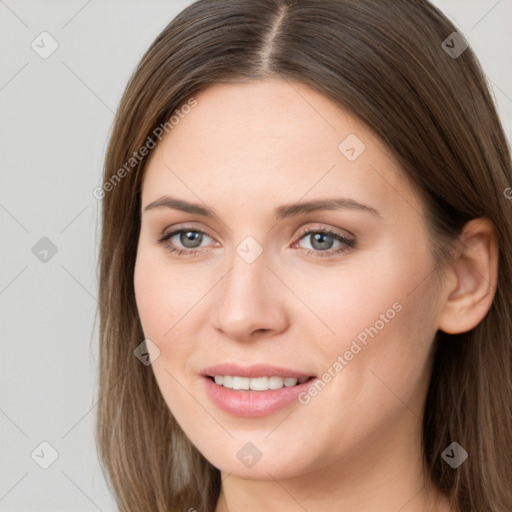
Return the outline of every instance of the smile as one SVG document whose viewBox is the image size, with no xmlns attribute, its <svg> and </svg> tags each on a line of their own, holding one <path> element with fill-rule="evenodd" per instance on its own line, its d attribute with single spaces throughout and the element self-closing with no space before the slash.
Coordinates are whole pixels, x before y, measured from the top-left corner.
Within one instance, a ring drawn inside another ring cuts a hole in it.
<svg viewBox="0 0 512 512">
<path fill-rule="evenodd" d="M 298 402 L 298 396 L 318 380 L 312 373 L 264 364 L 258 364 L 250 366 L 243 366 L 232 363 L 223 363 L 205 369 L 201 372 L 207 396 L 214 405 L 223 412 L 236 417 L 254 418 L 267 416 Z"/>
</svg>

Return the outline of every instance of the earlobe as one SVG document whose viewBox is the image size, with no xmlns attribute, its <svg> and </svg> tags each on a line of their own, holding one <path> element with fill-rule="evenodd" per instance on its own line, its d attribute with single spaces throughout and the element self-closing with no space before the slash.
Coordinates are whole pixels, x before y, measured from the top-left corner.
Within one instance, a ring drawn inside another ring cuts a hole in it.
<svg viewBox="0 0 512 512">
<path fill-rule="evenodd" d="M 466 223 L 461 237 L 462 247 L 460 254 L 451 269 L 456 279 L 447 284 L 445 301 L 440 313 L 438 329 L 451 335 L 469 331 L 481 322 L 488 312 L 494 299 L 497 284 L 498 272 L 498 245 L 497 238 L 493 224 L 486 218 L 479 218 Z"/>
</svg>

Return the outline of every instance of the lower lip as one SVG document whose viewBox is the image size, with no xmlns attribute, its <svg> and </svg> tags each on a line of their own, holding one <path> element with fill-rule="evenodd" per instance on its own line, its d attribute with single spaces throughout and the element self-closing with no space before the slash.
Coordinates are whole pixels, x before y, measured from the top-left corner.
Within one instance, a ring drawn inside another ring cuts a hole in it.
<svg viewBox="0 0 512 512">
<path fill-rule="evenodd" d="M 244 417 L 261 417 L 269 415 L 283 408 L 299 398 L 297 397 L 315 382 L 315 378 L 311 379 L 301 384 L 290 387 L 286 387 L 276 390 L 261 391 L 243 390 L 237 390 L 229 389 L 217 384 L 208 377 L 204 377 L 207 393 L 212 401 L 222 410 L 227 413 L 237 416 Z"/>
</svg>

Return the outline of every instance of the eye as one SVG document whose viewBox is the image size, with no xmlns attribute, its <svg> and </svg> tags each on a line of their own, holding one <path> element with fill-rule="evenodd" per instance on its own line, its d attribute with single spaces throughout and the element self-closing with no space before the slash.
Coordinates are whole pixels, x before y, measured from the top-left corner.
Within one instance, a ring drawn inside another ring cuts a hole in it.
<svg viewBox="0 0 512 512">
<path fill-rule="evenodd" d="M 184 255 L 191 256 L 203 252 L 203 250 L 197 250 L 197 249 L 205 237 L 212 239 L 207 234 L 200 230 L 188 228 L 183 228 L 181 229 L 176 229 L 171 232 L 164 234 L 158 241 L 166 246 L 167 250 L 178 255 Z M 184 248 L 176 247 L 176 244 L 181 244 Z M 172 243 L 172 241 L 176 236 L 176 241 Z"/>
<path fill-rule="evenodd" d="M 320 229 L 311 229 L 303 233 L 298 241 L 305 239 L 310 241 L 311 249 L 307 249 L 307 255 L 310 256 L 324 258 L 329 258 L 355 247 L 356 241 L 355 239 L 345 237 L 327 229 L 322 228 Z M 337 241 L 340 245 L 336 249 L 332 249 L 332 245 Z M 299 244 L 297 242 L 291 247 L 295 247 Z"/>
</svg>

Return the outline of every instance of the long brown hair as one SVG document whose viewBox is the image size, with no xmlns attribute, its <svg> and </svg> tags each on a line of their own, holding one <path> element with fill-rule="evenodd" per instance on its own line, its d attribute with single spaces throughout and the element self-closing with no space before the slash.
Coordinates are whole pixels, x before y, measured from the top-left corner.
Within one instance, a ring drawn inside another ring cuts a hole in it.
<svg viewBox="0 0 512 512">
<path fill-rule="evenodd" d="M 464 225 L 472 219 L 486 217 L 495 225 L 499 246 L 498 284 L 492 306 L 483 321 L 468 333 L 452 335 L 437 331 L 435 356 L 423 424 L 424 459 L 429 476 L 460 511 L 510 512 L 512 508 L 512 272 L 512 168 L 510 150 L 481 66 L 470 47 L 458 55 L 449 48 L 462 49 L 463 39 L 453 39 L 456 27 L 427 0 L 199 0 L 182 11 L 156 38 L 133 73 L 121 99 L 105 159 L 102 199 L 102 231 L 99 263 L 100 375 L 96 441 L 102 467 L 121 512 L 195 510 L 213 512 L 220 492 L 220 474 L 190 442 L 172 416 L 161 395 L 152 372 L 133 354 L 144 338 L 135 301 L 133 278 L 140 225 L 140 199 L 142 178 L 147 158 L 139 151 L 167 123 L 176 110 L 209 85 L 275 78 L 311 86 L 363 121 L 387 145 L 424 200 L 435 261 L 446 263 L 449 245 L 458 239 Z M 470 454 L 468 460 L 454 470 L 441 459 L 441 452 L 455 440 Z"/>
</svg>

